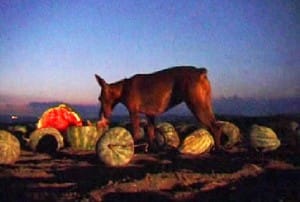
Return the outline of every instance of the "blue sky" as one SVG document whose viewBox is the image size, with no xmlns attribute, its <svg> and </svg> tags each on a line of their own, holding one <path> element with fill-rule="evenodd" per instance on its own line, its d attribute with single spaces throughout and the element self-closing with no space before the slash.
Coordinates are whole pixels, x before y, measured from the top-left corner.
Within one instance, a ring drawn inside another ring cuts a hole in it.
<svg viewBox="0 0 300 202">
<path fill-rule="evenodd" d="M 139 1 L 100 1 L 46 1 L 10 0 L 12 1 L 0 1 L 0 108 L 8 104 L 26 104 L 33 101 L 60 101 L 79 104 L 95 104 L 100 90 L 94 78 L 95 72 L 110 82 L 119 80 L 137 73 L 147 73 L 176 65 L 192 65 L 208 67 L 214 98 L 236 96 L 246 98 L 276 98 L 300 96 L 300 24 L 300 1 L 281 0 L 255 0 L 251 1 L 231 0 L 171 1 L 167 0 Z"/>
</svg>

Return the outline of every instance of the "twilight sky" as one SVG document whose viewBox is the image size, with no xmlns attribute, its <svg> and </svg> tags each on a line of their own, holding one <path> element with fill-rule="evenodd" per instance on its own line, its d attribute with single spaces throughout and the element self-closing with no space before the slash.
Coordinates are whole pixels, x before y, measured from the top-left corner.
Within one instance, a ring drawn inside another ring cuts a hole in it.
<svg viewBox="0 0 300 202">
<path fill-rule="evenodd" d="M 148 73 L 175 65 L 190 65 L 203 66 L 208 69 L 213 91 L 213 98 L 236 96 L 244 98 L 267 98 L 300 97 L 300 3 L 296 0 L 255 0 L 251 1 L 235 0 L 213 0 L 183 1 L 155 0 L 151 1 L 137 0 L 108 1 L 100 0 L 54 1 L 16 0 L 0 0 L 0 109 L 7 105 L 20 105 L 35 101 L 60 101 L 79 104 L 96 104 L 100 89 L 94 78 L 95 72 L 110 82 L 119 80 L 137 73 Z"/>
</svg>

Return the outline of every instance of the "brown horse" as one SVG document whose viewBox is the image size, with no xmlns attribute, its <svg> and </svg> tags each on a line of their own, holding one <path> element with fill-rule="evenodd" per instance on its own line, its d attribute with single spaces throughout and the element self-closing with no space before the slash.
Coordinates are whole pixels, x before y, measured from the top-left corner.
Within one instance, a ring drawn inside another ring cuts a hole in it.
<svg viewBox="0 0 300 202">
<path fill-rule="evenodd" d="M 101 120 L 97 123 L 101 126 L 109 124 L 109 120 L 111 116 L 112 111 L 116 104 L 121 103 L 125 105 L 129 112 L 133 130 L 133 136 L 136 141 L 140 138 L 139 129 L 140 120 L 139 113 L 145 114 L 148 123 L 147 132 L 150 142 L 153 141 L 155 133 L 155 117 L 159 115 L 178 104 L 184 101 L 198 121 L 208 128 L 213 133 L 217 149 L 220 145 L 220 128 L 217 123 L 212 109 L 211 92 L 211 88 L 210 83 L 207 77 L 207 70 L 204 68 L 198 68 L 191 66 L 178 66 L 148 74 L 138 74 L 128 79 L 124 79 L 114 83 L 108 84 L 100 76 L 95 75 L 97 81 L 102 88 L 99 100 L 101 104 L 100 114 Z"/>
</svg>

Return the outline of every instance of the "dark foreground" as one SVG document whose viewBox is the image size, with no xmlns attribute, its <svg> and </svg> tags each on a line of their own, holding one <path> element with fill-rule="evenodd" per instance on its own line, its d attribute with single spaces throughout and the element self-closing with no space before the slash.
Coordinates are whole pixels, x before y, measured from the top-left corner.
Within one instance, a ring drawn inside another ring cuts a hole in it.
<svg viewBox="0 0 300 202">
<path fill-rule="evenodd" d="M 46 154 L 34 153 L 26 149 L 22 150 L 21 158 L 13 165 L 0 166 L 0 201 L 300 201 L 300 154 L 293 148 L 286 144 L 284 140 L 282 145 L 278 150 L 264 154 L 257 153 L 250 148 L 247 142 L 247 130 L 252 123 L 266 123 L 265 125 L 273 126 L 277 132 L 283 132 L 287 119 L 275 118 L 243 119 L 238 117 L 230 120 L 239 126 L 245 138 L 243 142 L 230 150 L 220 153 L 213 152 L 200 156 L 187 156 L 169 151 L 161 151 L 157 153 L 149 153 L 137 152 L 129 165 L 121 168 L 113 168 L 107 167 L 100 162 L 94 152 L 76 151 L 66 148 L 52 155 Z M 284 132 L 280 137 L 284 139 Z"/>
</svg>

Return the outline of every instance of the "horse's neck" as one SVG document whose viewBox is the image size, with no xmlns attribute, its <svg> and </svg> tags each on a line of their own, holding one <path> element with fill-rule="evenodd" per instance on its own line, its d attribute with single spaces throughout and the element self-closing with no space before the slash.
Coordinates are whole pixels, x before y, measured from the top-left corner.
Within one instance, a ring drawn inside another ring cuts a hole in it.
<svg viewBox="0 0 300 202">
<path fill-rule="evenodd" d="M 113 96 L 117 99 L 120 99 L 122 95 L 123 88 L 124 82 L 124 80 L 122 80 L 117 82 L 116 82 L 109 85 L 110 89 L 110 91 L 115 95 Z"/>
</svg>

